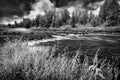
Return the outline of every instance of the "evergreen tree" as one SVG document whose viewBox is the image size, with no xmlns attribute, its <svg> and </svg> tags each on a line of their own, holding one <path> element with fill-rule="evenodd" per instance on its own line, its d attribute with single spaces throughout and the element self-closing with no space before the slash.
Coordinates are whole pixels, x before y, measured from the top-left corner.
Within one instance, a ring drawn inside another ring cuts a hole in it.
<svg viewBox="0 0 120 80">
<path fill-rule="evenodd" d="M 45 27 L 46 24 L 46 20 L 45 16 L 37 15 L 37 17 L 35 19 L 35 26 L 38 27 Z"/>
<path fill-rule="evenodd" d="M 117 1 L 118 0 L 106 0 L 102 7 L 101 8 L 99 16 L 105 23 L 105 20 L 108 24 L 108 26 L 114 26 L 118 24 L 119 20 L 119 14 L 120 10 L 119 9 L 119 5 Z"/>
<path fill-rule="evenodd" d="M 62 22 L 61 17 L 60 19 L 59 14 L 57 14 L 53 17 L 52 26 L 53 27 L 58 28 L 63 25 Z"/>
<path fill-rule="evenodd" d="M 23 21 L 22 25 L 23 23 L 23 27 L 28 28 L 32 27 L 32 20 L 31 20 L 28 18 L 24 18 Z"/>
<path fill-rule="evenodd" d="M 67 9 L 65 9 L 61 15 L 61 18 L 63 25 L 68 23 L 69 18 L 70 20 L 70 15 Z"/>
<path fill-rule="evenodd" d="M 70 19 L 70 24 L 72 27 L 76 27 L 77 22 L 78 24 L 79 17 L 76 12 L 73 12 L 72 17 Z"/>
<path fill-rule="evenodd" d="M 79 19 L 79 23 L 83 25 L 86 25 L 89 21 L 88 11 L 86 10 L 85 12 L 84 10 L 81 14 L 81 15 Z"/>
</svg>

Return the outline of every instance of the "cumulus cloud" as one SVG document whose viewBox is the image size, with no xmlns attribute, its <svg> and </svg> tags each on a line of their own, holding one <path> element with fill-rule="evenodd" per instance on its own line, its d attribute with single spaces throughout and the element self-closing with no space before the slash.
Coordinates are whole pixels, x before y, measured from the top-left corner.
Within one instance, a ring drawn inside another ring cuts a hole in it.
<svg viewBox="0 0 120 80">
<path fill-rule="evenodd" d="M 45 11 L 49 10 L 55 5 L 48 0 L 1 0 L 0 3 L 0 24 L 13 24 L 15 20 L 16 21 L 19 23 L 21 21 L 22 21 L 23 18 L 31 18 L 31 19 L 36 17 L 36 15 L 41 14 L 43 15 Z"/>
<path fill-rule="evenodd" d="M 31 9 L 31 4 L 35 2 L 35 0 L 0 0 L 0 19 L 4 17 L 13 17 L 11 16 L 16 15 L 20 17 L 24 15 L 24 14 L 28 14 Z"/>
<path fill-rule="evenodd" d="M 0 0 L 0 23 L 5 23 L 9 22 L 12 23 L 10 22 L 15 23 L 13 22 L 17 20 L 18 22 L 22 21 L 23 18 L 32 18 L 30 19 L 37 17 L 35 16 L 39 14 L 44 15 L 46 10 L 47 11 L 48 11 L 52 9 L 52 8 L 56 8 L 54 9 L 59 10 L 64 7 L 67 7 L 69 12 L 72 13 L 74 11 L 76 10 L 74 9 L 80 10 L 78 9 L 82 10 L 80 9 L 96 10 L 93 12 L 98 14 L 100 9 L 99 7 L 102 5 L 105 0 Z"/>
<path fill-rule="evenodd" d="M 31 19 L 35 18 L 37 16 L 35 15 L 41 14 L 39 15 L 44 15 L 45 13 L 46 12 L 52 10 L 54 6 L 55 5 L 48 0 L 37 0 L 37 2 L 32 5 L 32 11 L 31 9 L 30 14 L 25 16 L 27 19 L 27 17 Z"/>
</svg>

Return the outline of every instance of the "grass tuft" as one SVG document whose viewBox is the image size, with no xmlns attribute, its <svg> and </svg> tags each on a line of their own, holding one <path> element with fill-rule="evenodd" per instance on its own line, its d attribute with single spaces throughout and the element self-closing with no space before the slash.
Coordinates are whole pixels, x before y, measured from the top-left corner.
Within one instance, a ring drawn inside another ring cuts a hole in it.
<svg viewBox="0 0 120 80">
<path fill-rule="evenodd" d="M 120 71 L 116 64 L 117 63 L 119 58 L 115 58 L 113 62 L 109 60 L 106 58 L 98 58 L 99 54 L 98 55 L 99 49 L 96 53 L 95 56 L 91 58 L 85 54 L 81 53 L 83 52 L 79 50 L 75 52 L 75 55 L 70 58 L 67 58 L 69 57 L 65 54 L 69 54 L 65 51 L 64 53 L 57 56 L 53 56 L 57 53 L 54 52 L 58 49 L 57 48 L 56 46 L 52 47 L 48 46 L 29 46 L 27 41 L 23 41 L 25 42 L 18 40 L 11 42 L 7 42 L 2 48 L 1 46 L 0 53 L 1 57 L 0 58 L 0 79 L 3 80 L 114 80 L 118 80 L 118 76 Z"/>
</svg>

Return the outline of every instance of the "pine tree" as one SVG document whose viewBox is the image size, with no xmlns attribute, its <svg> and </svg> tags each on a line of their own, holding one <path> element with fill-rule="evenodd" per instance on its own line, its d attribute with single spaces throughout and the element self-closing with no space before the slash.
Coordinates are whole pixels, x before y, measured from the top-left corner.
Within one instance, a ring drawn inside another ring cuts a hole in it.
<svg viewBox="0 0 120 80">
<path fill-rule="evenodd" d="M 105 23 L 105 20 L 108 24 L 108 26 L 114 26 L 118 24 L 119 20 L 119 14 L 120 10 L 119 7 L 120 7 L 117 1 L 118 0 L 106 0 L 102 7 L 101 8 L 99 16 Z"/>
<path fill-rule="evenodd" d="M 86 10 L 85 12 L 84 10 L 81 14 L 81 16 L 79 20 L 79 23 L 83 25 L 86 25 L 89 21 L 88 11 Z"/>
<path fill-rule="evenodd" d="M 63 25 L 68 23 L 68 21 L 70 18 L 70 17 L 69 13 L 67 9 L 65 9 L 61 15 L 61 18 Z"/>
<path fill-rule="evenodd" d="M 79 17 L 76 12 L 73 12 L 72 17 L 70 19 L 70 24 L 72 27 L 76 27 L 77 22 L 78 24 Z"/>
<path fill-rule="evenodd" d="M 45 27 L 46 23 L 46 19 L 45 16 L 37 15 L 35 19 L 35 26 L 38 27 Z"/>
</svg>

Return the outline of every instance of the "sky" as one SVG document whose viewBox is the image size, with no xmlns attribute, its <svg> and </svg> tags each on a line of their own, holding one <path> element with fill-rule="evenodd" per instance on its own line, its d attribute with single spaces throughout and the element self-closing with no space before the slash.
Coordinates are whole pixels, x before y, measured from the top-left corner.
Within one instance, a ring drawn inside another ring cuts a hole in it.
<svg viewBox="0 0 120 80">
<path fill-rule="evenodd" d="M 35 14 L 38 14 L 38 12 L 44 12 L 44 10 L 47 10 L 53 7 L 58 8 L 63 7 L 77 5 L 75 4 L 79 5 L 78 4 L 82 5 L 83 8 L 90 9 L 94 9 L 94 7 L 90 6 L 89 6 L 92 2 L 92 4 L 96 2 L 102 1 L 104 0 L 0 0 L 0 23 L 2 23 L 4 21 L 8 21 L 8 22 L 12 20 L 12 19 L 17 20 L 23 17 L 24 16 L 29 15 L 30 18 L 32 14 L 33 17 Z"/>
<path fill-rule="evenodd" d="M 31 9 L 31 4 L 35 2 L 34 0 L 0 0 L 0 18 L 5 17 L 10 17 L 14 15 L 23 16 L 25 14 L 29 13 L 29 12 Z"/>
<path fill-rule="evenodd" d="M 29 14 L 30 10 L 32 9 L 31 6 L 34 2 L 35 4 L 35 0 L 0 0 L 0 18 L 5 17 L 10 17 L 14 15 L 23 16 L 25 14 Z M 86 7 L 90 2 L 100 1 L 102 0 L 49 0 L 54 3 L 56 7 L 61 7 L 69 5 L 71 2 L 80 1 L 80 2 L 85 4 L 82 6 Z"/>
<path fill-rule="evenodd" d="M 54 3 L 56 7 L 59 7 L 68 5 L 72 4 L 71 5 L 75 3 L 76 2 L 78 2 L 82 4 L 84 8 L 85 7 L 86 8 L 90 3 L 94 3 L 100 1 L 104 1 L 102 0 L 49 0 Z"/>
</svg>

